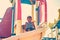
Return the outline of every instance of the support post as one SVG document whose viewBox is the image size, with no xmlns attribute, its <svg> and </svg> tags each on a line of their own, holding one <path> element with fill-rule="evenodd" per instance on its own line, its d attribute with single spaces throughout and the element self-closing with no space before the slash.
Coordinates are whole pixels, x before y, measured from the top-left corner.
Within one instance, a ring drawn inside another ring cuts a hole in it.
<svg viewBox="0 0 60 40">
<path fill-rule="evenodd" d="M 12 5 L 12 36 L 14 33 L 14 21 L 15 17 L 14 19 L 15 15 L 15 0 L 13 0 Z"/>
<path fill-rule="evenodd" d="M 20 35 L 18 34 L 22 33 L 22 25 L 21 27 L 22 23 L 22 19 L 21 8 L 21 0 L 16 0 L 16 9 L 17 7 L 16 11 L 17 15 L 16 26 L 16 35 Z"/>
</svg>

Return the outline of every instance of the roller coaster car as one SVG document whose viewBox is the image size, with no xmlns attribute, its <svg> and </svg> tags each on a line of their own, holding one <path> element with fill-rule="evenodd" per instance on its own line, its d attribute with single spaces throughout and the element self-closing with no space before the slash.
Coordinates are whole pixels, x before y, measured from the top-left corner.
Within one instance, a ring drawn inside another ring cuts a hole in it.
<svg viewBox="0 0 60 40">
<path fill-rule="evenodd" d="M 10 6 L 6 11 L 4 16 L 1 22 L 0 23 L 0 38 L 3 38 L 11 36 L 11 27 L 12 15 L 12 8 Z"/>
</svg>

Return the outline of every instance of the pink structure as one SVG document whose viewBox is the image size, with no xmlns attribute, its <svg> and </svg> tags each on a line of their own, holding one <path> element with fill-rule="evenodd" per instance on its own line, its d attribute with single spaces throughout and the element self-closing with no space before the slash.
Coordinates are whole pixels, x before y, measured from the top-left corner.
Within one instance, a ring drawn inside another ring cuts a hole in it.
<svg viewBox="0 0 60 40">
<path fill-rule="evenodd" d="M 42 15 L 42 11 L 41 13 L 42 7 L 43 4 L 45 8 L 44 7 L 45 12 L 44 16 L 45 14 L 45 18 L 44 22 L 47 22 L 47 4 L 46 0 L 36 0 L 41 2 L 39 3 L 40 9 L 40 21 L 41 23 Z"/>
<path fill-rule="evenodd" d="M 18 9 L 17 16 L 17 20 L 21 20 L 22 19 L 21 15 L 22 17 L 21 10 L 21 4 L 20 0 L 18 0 L 17 11 Z"/>
<path fill-rule="evenodd" d="M 6 12 L 2 20 L 2 22 L 0 22 L 0 37 L 7 37 L 11 36 L 11 29 L 12 17 L 12 8 L 10 6 L 6 11 Z"/>
</svg>

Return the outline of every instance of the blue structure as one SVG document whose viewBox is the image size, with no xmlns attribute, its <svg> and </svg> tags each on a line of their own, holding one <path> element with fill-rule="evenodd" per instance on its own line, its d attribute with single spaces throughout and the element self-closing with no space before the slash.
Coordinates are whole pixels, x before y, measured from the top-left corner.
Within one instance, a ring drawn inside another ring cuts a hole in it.
<svg viewBox="0 0 60 40">
<path fill-rule="evenodd" d="M 15 15 L 14 11 L 14 7 L 12 7 L 12 34 L 14 34 L 14 13 Z"/>
<path fill-rule="evenodd" d="M 55 26 L 54 25 L 54 29 L 56 26 L 59 30 L 60 28 L 60 19 Z"/>
<path fill-rule="evenodd" d="M 31 6 L 31 4 L 30 0 L 21 0 L 21 3 L 26 4 L 30 4 Z M 32 4 L 35 4 L 35 1 L 37 0 L 32 0 Z"/>
<path fill-rule="evenodd" d="M 21 3 L 27 4 L 31 4 L 30 0 L 21 0 Z"/>
<path fill-rule="evenodd" d="M 56 40 L 56 38 L 53 38 L 45 37 L 41 40 Z"/>
<path fill-rule="evenodd" d="M 13 6 L 12 4 L 12 35 L 16 35 L 14 33 L 14 27 L 15 15 L 15 2 Z"/>
</svg>

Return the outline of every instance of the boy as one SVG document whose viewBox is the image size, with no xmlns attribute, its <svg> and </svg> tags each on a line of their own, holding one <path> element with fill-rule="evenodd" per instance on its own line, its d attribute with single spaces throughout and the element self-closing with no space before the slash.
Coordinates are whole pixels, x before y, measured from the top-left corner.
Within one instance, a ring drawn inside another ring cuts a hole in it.
<svg viewBox="0 0 60 40">
<path fill-rule="evenodd" d="M 27 17 L 27 22 L 25 24 L 25 30 L 27 31 L 31 31 L 35 29 L 34 21 L 33 23 L 32 21 L 32 17 L 30 16 Z"/>
</svg>

